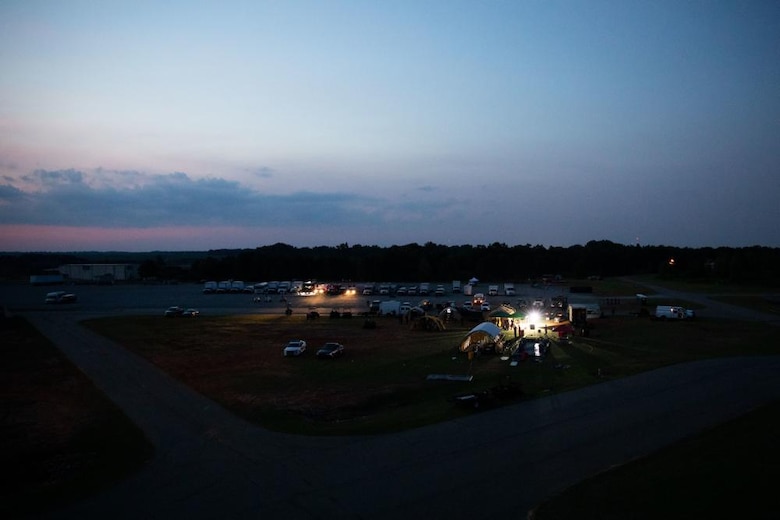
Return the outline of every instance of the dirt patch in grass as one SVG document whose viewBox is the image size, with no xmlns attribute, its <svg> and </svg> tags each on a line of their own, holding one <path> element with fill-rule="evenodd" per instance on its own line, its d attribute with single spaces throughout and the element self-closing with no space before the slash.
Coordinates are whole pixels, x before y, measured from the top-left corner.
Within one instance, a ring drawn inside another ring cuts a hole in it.
<svg viewBox="0 0 780 520">
<path fill-rule="evenodd" d="M 138 428 L 53 346 L 21 317 L 0 318 L 0 418 L 0 441 L 4 474 L 0 510 L 5 518 L 29 515 L 50 509 L 91 493 L 131 473 L 151 457 L 153 449 Z"/>
</svg>

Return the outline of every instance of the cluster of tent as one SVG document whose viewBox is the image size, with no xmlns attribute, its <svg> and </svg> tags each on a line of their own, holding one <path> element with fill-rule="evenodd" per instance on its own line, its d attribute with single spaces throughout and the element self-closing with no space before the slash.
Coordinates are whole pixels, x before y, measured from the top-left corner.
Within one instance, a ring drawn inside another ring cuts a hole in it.
<svg viewBox="0 0 780 520">
<path fill-rule="evenodd" d="M 500 344 L 503 339 L 503 333 L 504 329 L 492 321 L 486 321 L 479 324 L 469 331 L 461 343 L 460 348 L 460 352 L 466 352 L 472 350 L 472 346 L 487 343 L 493 343 Z M 489 313 L 489 318 L 500 323 L 503 320 L 521 320 L 525 319 L 526 315 L 523 311 L 517 310 L 507 304 L 503 304 L 498 307 Z M 549 331 L 561 337 L 571 334 L 573 330 L 569 321 L 549 327 Z"/>
</svg>

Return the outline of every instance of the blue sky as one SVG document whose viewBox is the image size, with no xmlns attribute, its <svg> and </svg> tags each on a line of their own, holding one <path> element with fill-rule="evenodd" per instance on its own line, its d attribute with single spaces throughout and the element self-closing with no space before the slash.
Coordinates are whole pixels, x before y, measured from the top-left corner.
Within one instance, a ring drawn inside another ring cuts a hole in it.
<svg viewBox="0 0 780 520">
<path fill-rule="evenodd" d="M 296 246 L 409 243 L 573 245 L 595 240 L 690 247 L 780 245 L 780 2 L 578 1 L 210 2 L 0 1 L 0 250 L 128 250 L 251 247 L 282 241 Z"/>
</svg>

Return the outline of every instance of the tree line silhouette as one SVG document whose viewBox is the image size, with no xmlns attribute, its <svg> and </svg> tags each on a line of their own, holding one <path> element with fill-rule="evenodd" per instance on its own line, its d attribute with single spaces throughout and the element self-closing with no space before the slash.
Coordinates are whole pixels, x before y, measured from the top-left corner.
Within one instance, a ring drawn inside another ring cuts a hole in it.
<svg viewBox="0 0 780 520">
<path fill-rule="evenodd" d="M 476 277 L 481 280 L 518 281 L 538 279 L 545 275 L 576 279 L 641 274 L 657 274 L 663 277 L 693 280 L 705 279 L 739 283 L 760 283 L 766 286 L 780 286 L 780 249 L 761 246 L 737 248 L 683 248 L 670 246 L 624 245 L 605 240 L 593 240 L 585 244 L 566 247 L 531 245 L 509 246 L 503 243 L 449 246 L 434 243 L 397 245 L 387 247 L 340 244 L 336 246 L 298 247 L 280 243 L 249 249 L 213 250 L 201 252 L 150 252 L 146 253 L 96 252 L 65 254 L 43 253 L 7 253 L 0 256 L 0 279 L 20 279 L 68 263 L 139 263 L 139 275 L 146 279 L 193 281 L 233 279 L 253 282 L 257 281 L 302 279 L 372 281 L 441 281 Z"/>
</svg>

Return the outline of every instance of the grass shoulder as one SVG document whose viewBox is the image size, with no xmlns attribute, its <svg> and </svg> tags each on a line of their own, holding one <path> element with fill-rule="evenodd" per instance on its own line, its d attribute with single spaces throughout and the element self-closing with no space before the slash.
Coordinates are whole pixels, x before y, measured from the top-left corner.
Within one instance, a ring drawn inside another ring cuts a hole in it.
<svg viewBox="0 0 780 520">
<path fill-rule="evenodd" d="M 780 433 L 780 402 L 773 402 L 750 412 L 741 417 L 674 444 L 655 453 L 600 474 L 573 486 L 539 506 L 530 517 L 539 520 L 553 520 L 574 518 L 609 520 L 613 519 L 702 518 L 775 518 L 777 514 L 775 484 L 780 476 L 780 451 L 776 448 Z"/>
<path fill-rule="evenodd" d="M 56 508 L 106 487 L 139 469 L 153 455 L 153 448 L 141 431 L 56 348 L 21 317 L 0 318 L 2 361 L 0 372 L 2 459 L 6 474 L 0 509 L 6 518 L 32 515 Z"/>
</svg>

